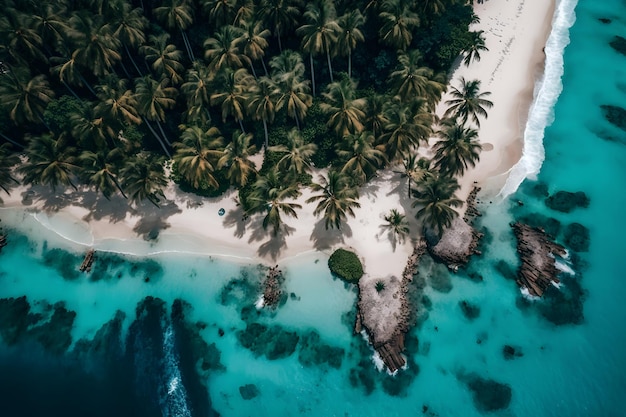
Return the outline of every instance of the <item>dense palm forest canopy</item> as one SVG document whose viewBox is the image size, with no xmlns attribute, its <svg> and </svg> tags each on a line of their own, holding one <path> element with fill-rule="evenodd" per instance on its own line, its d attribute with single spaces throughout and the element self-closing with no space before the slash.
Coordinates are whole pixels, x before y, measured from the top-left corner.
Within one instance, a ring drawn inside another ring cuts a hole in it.
<svg viewBox="0 0 626 417">
<path fill-rule="evenodd" d="M 7 191 L 20 177 L 24 183 L 63 187 L 91 187 L 108 198 L 117 193 L 136 203 L 146 200 L 159 204 L 168 176 L 184 189 L 207 195 L 217 195 L 232 185 L 240 189 L 240 200 L 248 209 L 261 208 L 267 211 L 267 225 L 277 232 L 281 213 L 295 216 L 296 205 L 282 201 L 299 195 L 298 186 L 311 184 L 310 166 L 332 168 L 314 189 L 320 191 L 318 211 L 328 211 L 327 227 L 338 227 L 359 196 L 353 189 L 366 182 L 382 167 L 402 164 L 408 177 L 418 183 L 427 179 L 460 174 L 478 158 L 475 130 L 465 126 L 490 104 L 470 82 L 472 103 L 463 98 L 465 90 L 457 90 L 454 113 L 457 126 L 444 126 L 434 164 L 416 164 L 415 151 L 432 136 L 436 121 L 433 111 L 446 88 L 446 72 L 464 56 L 468 63 L 486 49 L 480 32 L 469 32 L 468 27 L 476 18 L 465 0 L 302 1 L 298 0 L 3 0 L 0 21 L 0 137 L 0 186 Z M 249 157 L 264 147 L 266 156 L 259 173 Z M 343 202 L 332 201 L 336 195 L 346 196 Z"/>
</svg>

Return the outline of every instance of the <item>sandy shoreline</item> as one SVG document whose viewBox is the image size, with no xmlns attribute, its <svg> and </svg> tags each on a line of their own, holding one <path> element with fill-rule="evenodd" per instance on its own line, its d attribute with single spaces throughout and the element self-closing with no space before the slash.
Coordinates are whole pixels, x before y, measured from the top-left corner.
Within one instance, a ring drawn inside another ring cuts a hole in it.
<svg viewBox="0 0 626 417">
<path fill-rule="evenodd" d="M 209 199 L 182 192 L 171 183 L 166 192 L 167 201 L 160 210 L 148 203 L 133 210 L 122 197 L 114 197 L 109 201 L 90 192 L 66 191 L 62 196 L 36 189 L 32 194 L 27 187 L 16 187 L 10 196 L 3 196 L 5 209 L 40 211 L 36 219 L 53 232 L 80 246 L 91 246 L 97 249 L 144 255 L 166 252 L 182 252 L 219 257 L 236 262 L 274 264 L 304 253 L 319 251 L 329 254 L 337 246 L 352 247 L 365 261 L 366 273 L 377 276 L 400 275 L 412 250 L 410 240 L 393 248 L 386 234 L 382 233 L 383 216 L 393 208 L 406 213 L 414 237 L 418 229 L 407 193 L 406 179 L 387 169 L 361 190 L 360 209 L 356 209 L 356 218 L 350 218 L 342 233 L 324 228 L 323 220 L 312 215 L 315 205 L 303 202 L 312 195 L 307 188 L 297 201 L 303 208 L 298 211 L 298 219 L 284 218 L 289 230 L 288 234 L 275 238 L 261 229 L 261 216 L 252 216 L 246 222 L 235 201 L 236 192 L 231 190 L 219 199 Z M 478 165 L 461 179 L 462 190 L 459 196 L 465 199 L 475 181 L 488 190 L 497 192 L 506 179 L 505 173 L 520 159 L 524 126 L 532 98 L 535 81 L 542 69 L 544 57 L 542 48 L 549 33 L 555 1 L 541 2 L 498 0 L 473 5 L 482 22 L 471 29 L 484 31 L 489 51 L 481 54 L 481 61 L 457 69 L 452 77 L 451 85 L 457 85 L 460 77 L 482 80 L 482 91 L 490 91 L 494 106 L 489 112 L 489 118 L 481 123 L 480 137 L 485 147 Z M 157 230 L 159 236 L 155 242 L 146 239 Z M 444 98 L 437 111 L 440 116 L 445 111 Z M 223 217 L 217 214 L 221 207 L 227 212 Z M 313 176 L 317 181 L 318 171 Z"/>
</svg>

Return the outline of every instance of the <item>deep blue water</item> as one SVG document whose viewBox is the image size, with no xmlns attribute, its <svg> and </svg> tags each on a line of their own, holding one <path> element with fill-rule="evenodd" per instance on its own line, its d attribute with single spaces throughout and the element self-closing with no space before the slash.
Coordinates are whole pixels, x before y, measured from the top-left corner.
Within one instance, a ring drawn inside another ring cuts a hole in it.
<svg viewBox="0 0 626 417">
<path fill-rule="evenodd" d="M 77 274 L 81 250 L 45 232 L 30 214 L 1 211 L 4 226 L 10 228 L 10 243 L 0 255 L 0 379 L 0 416 L 203 416 L 220 414 L 224 416 L 405 416 L 409 415 L 444 416 L 624 416 L 626 385 L 626 316 L 625 243 L 626 133 L 606 121 L 600 106 L 626 104 L 626 58 L 608 45 L 616 35 L 626 37 L 626 3 L 622 0 L 580 0 L 564 58 L 563 91 L 553 111 L 554 122 L 544 132 L 545 160 L 536 179 L 525 180 L 519 190 L 499 204 L 494 195 L 481 196 L 479 225 L 486 231 L 482 255 L 456 275 L 424 258 L 417 283 L 424 287 L 419 323 L 407 340 L 409 368 L 395 377 L 374 370 L 370 351 L 360 335 L 352 336 L 356 291 L 329 276 L 324 255 L 305 255 L 281 265 L 286 277 L 287 301 L 274 313 L 258 313 L 254 306 L 263 269 L 205 258 L 166 254 L 145 258 L 100 256 L 91 275 Z M 544 227 L 569 249 L 570 259 L 563 263 L 562 285 L 540 301 L 526 301 L 512 278 L 518 265 L 510 222 L 521 219 Z M 585 192 L 590 204 L 564 213 L 547 208 L 545 198 L 559 191 Z M 501 410 L 490 412 L 475 401 L 471 388 L 478 389 L 496 405 L 510 392 L 510 402 Z M 480 307 L 478 318 L 466 319 L 458 305 L 463 300 Z M 505 344 L 514 347 L 518 356 L 506 358 L 503 352 Z M 575 238 L 588 229 L 589 244 Z M 496 392 L 490 380 L 506 388 Z"/>
</svg>

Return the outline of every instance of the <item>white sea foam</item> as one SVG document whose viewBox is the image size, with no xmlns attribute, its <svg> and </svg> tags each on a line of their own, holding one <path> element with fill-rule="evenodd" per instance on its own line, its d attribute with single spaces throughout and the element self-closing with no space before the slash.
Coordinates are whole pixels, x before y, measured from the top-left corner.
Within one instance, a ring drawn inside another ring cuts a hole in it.
<svg viewBox="0 0 626 417">
<path fill-rule="evenodd" d="M 562 272 L 571 275 L 575 275 L 575 272 L 567 263 L 563 262 L 557 260 L 556 262 L 555 260 L 555 267 Z"/>
<path fill-rule="evenodd" d="M 523 286 L 520 290 L 520 291 L 524 298 L 530 301 L 535 301 L 540 299 L 540 297 L 534 296 L 530 294 L 528 289 L 524 287 Z"/>
<path fill-rule="evenodd" d="M 165 377 L 167 381 L 167 395 L 165 399 L 162 399 L 163 403 L 163 413 L 164 417 L 191 417 L 191 412 L 187 404 L 187 394 L 184 386 L 182 383 L 178 357 L 174 344 L 174 331 L 170 323 L 167 327 L 164 333 L 163 348 L 163 356 Z"/>
<path fill-rule="evenodd" d="M 536 83 L 534 91 L 534 99 L 529 112 L 524 134 L 524 145 L 521 159 L 509 170 L 506 182 L 498 195 L 503 198 L 515 192 L 523 181 L 527 178 L 537 176 L 545 158 L 543 142 L 545 128 L 551 124 L 554 118 L 554 107 L 562 90 L 561 78 L 563 74 L 564 61 L 563 56 L 565 48 L 569 43 L 569 29 L 574 23 L 576 19 L 575 8 L 578 0 L 558 0 L 552 23 L 552 29 L 544 49 L 546 55 L 544 73 L 541 79 Z"/>
<path fill-rule="evenodd" d="M 255 301 L 255 306 L 257 309 L 261 309 L 264 307 L 265 303 L 264 297 L 262 294 L 256 302 Z"/>
</svg>

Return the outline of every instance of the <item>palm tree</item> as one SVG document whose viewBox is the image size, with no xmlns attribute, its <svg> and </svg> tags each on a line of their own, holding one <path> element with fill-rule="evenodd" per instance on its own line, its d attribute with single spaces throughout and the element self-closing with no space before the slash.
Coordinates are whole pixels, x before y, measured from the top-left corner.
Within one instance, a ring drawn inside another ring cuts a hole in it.
<svg viewBox="0 0 626 417">
<path fill-rule="evenodd" d="M 274 70 L 274 78 L 279 88 L 280 96 L 277 102 L 276 109 L 280 110 L 286 105 L 287 114 L 291 117 L 295 119 L 298 130 L 300 127 L 299 120 L 303 120 L 308 109 L 312 104 L 312 97 L 310 94 L 309 80 L 303 82 L 300 70 L 304 68 L 302 64 L 301 58 L 292 62 L 284 62 L 283 57 L 284 53 L 270 60 L 270 65 Z M 277 69 L 279 64 L 286 64 L 294 64 L 294 71 L 290 72 L 284 73 Z M 295 57 L 292 52 L 291 57 Z"/>
<path fill-rule="evenodd" d="M 267 76 L 263 76 L 256 82 L 251 84 L 246 107 L 249 115 L 253 120 L 261 120 L 263 123 L 265 139 L 265 148 L 269 146 L 268 139 L 268 123 L 273 123 L 276 111 L 277 104 L 280 94 L 275 82 Z"/>
<path fill-rule="evenodd" d="M 416 213 L 416 218 L 423 220 L 425 228 L 436 229 L 440 238 L 445 228 L 450 227 L 454 219 L 458 216 L 458 212 L 454 210 L 454 207 L 460 207 L 464 203 L 453 194 L 459 189 L 458 182 L 453 178 L 445 176 L 441 176 L 432 179 L 421 184 L 419 188 L 413 192 L 416 198 L 411 207 L 422 206 Z"/>
<path fill-rule="evenodd" d="M 463 61 L 466 66 L 469 66 L 472 60 L 478 62 L 481 60 L 480 52 L 489 50 L 485 44 L 485 39 L 483 35 L 484 31 L 478 31 L 470 32 L 471 36 L 471 43 L 461 51 L 466 54 Z"/>
<path fill-rule="evenodd" d="M 263 60 L 268 44 L 267 38 L 272 33 L 267 29 L 263 28 L 259 23 L 254 24 L 243 21 L 241 23 L 241 34 L 235 41 L 236 46 L 239 47 L 247 58 L 254 77 L 258 78 L 253 63 L 260 60 L 263 66 L 266 75 L 268 75 L 267 69 Z"/>
<path fill-rule="evenodd" d="M 178 50 L 174 44 L 168 44 L 170 36 L 166 32 L 158 36 L 152 35 L 149 36 L 149 45 L 140 46 L 140 53 L 144 56 L 146 61 L 151 63 L 152 68 L 162 80 L 165 76 L 170 79 L 172 83 L 176 85 L 183 81 L 182 74 L 184 67 L 181 62 L 183 55 L 182 51 Z"/>
<path fill-rule="evenodd" d="M 296 185 L 288 183 L 279 173 L 277 169 L 268 171 L 265 175 L 259 177 L 253 185 L 253 190 L 249 198 L 252 206 L 251 211 L 265 211 L 266 215 L 263 219 L 262 225 L 265 231 L 271 225 L 273 235 L 277 236 L 283 221 L 281 217 L 281 213 L 291 217 L 297 218 L 296 209 L 301 209 L 302 205 L 292 202 L 288 202 L 284 200 L 292 200 L 296 198 L 300 195 Z"/>
<path fill-rule="evenodd" d="M 440 99 L 445 87 L 441 76 L 435 76 L 432 70 L 427 67 L 423 67 L 419 65 L 422 59 L 421 53 L 417 50 L 413 50 L 407 53 L 399 53 L 398 58 L 399 68 L 390 74 L 390 82 L 395 94 L 399 96 L 402 101 L 409 101 L 417 97 L 424 97 L 430 105 L 434 106 Z"/>
<path fill-rule="evenodd" d="M 254 0 L 234 0 L 234 6 L 235 14 L 232 24 L 238 26 L 244 27 L 248 21 L 252 21 L 255 15 L 256 7 Z M 268 30 L 268 35 L 271 34 Z"/>
<path fill-rule="evenodd" d="M 413 31 L 419 24 L 419 19 L 418 15 L 410 10 L 409 3 L 405 0 L 384 0 L 381 6 L 382 11 L 379 15 L 382 22 L 379 32 L 382 42 L 392 47 L 403 51 L 407 49 L 413 38 Z"/>
<path fill-rule="evenodd" d="M 47 53 L 53 53 L 46 47 L 51 45 L 62 52 L 63 56 L 70 54 L 65 45 L 70 31 L 67 16 L 67 7 L 59 2 L 53 3 L 42 4 L 31 14 L 32 22 L 32 28 L 35 29 L 40 36 Z"/>
<path fill-rule="evenodd" d="M 443 129 L 438 131 L 437 135 L 441 140 L 437 141 L 433 146 L 435 153 L 435 162 L 439 169 L 442 175 L 450 175 L 448 176 L 462 175 L 469 166 L 474 167 L 479 158 L 482 147 L 478 140 L 478 131 L 474 129 L 465 127 L 456 123 L 451 124 L 447 124 Z"/>
<path fill-rule="evenodd" d="M 48 62 L 42 50 L 43 46 L 42 38 L 34 27 L 34 20 L 30 14 L 22 13 L 11 7 L 3 9 L 2 17 L 0 17 L 0 39 L 3 39 L 0 43 L 0 52 L 6 52 L 15 62 L 28 64 L 34 60 L 42 62 Z"/>
<path fill-rule="evenodd" d="M 131 201 L 138 204 L 146 199 L 159 208 L 160 197 L 165 198 L 163 190 L 167 183 L 167 179 L 163 167 L 164 161 L 163 157 L 146 151 L 142 151 L 133 157 L 128 159 L 123 167 L 120 171 L 120 176 L 122 179 L 122 186 L 126 191 Z"/>
<path fill-rule="evenodd" d="M 242 131 L 245 132 L 242 121 L 244 117 L 247 87 L 251 84 L 250 75 L 245 68 L 241 68 L 235 71 L 227 67 L 216 76 L 214 93 L 210 96 L 211 104 L 221 106 L 222 112 L 222 119 L 225 123 L 228 116 L 232 116 L 239 124 Z"/>
<path fill-rule="evenodd" d="M 408 197 L 410 198 L 412 194 L 411 181 L 415 182 L 417 184 L 428 180 L 438 174 L 434 170 L 431 165 L 431 159 L 423 157 L 418 158 L 417 153 L 411 153 L 402 158 L 402 163 L 403 171 L 401 172 L 402 176 L 408 178 Z"/>
<path fill-rule="evenodd" d="M 241 188 L 246 185 L 252 175 L 256 173 L 256 169 L 254 164 L 249 158 L 256 150 L 255 146 L 251 144 L 253 136 L 251 133 L 246 134 L 237 130 L 233 132 L 231 142 L 225 148 L 218 162 L 218 168 L 227 168 L 226 177 L 230 180 L 231 184 Z"/>
<path fill-rule="evenodd" d="M 296 176 L 304 172 L 311 166 L 311 158 L 317 150 L 317 145 L 313 143 L 305 143 L 301 133 L 298 129 L 294 128 L 287 132 L 287 139 L 288 145 L 278 145 L 268 148 L 269 151 L 279 153 L 283 155 L 276 165 L 278 169 L 291 175 Z"/>
<path fill-rule="evenodd" d="M 78 170 L 75 154 L 75 148 L 67 146 L 66 141 L 61 138 L 54 138 L 48 134 L 30 138 L 26 152 L 27 162 L 22 165 L 18 170 L 24 175 L 23 179 L 24 183 L 37 185 L 38 184 L 50 186 L 56 192 L 56 187 L 60 185 L 76 187 L 72 180 L 72 178 Z"/>
<path fill-rule="evenodd" d="M 345 78 L 340 81 L 329 84 L 326 92 L 322 93 L 325 101 L 320 104 L 320 110 L 329 116 L 328 126 L 334 130 L 339 137 L 360 132 L 363 130 L 363 122 L 365 119 L 365 108 L 367 103 L 364 98 L 356 98 L 356 82 L 348 78 Z"/>
<path fill-rule="evenodd" d="M 89 184 L 93 185 L 97 191 L 101 191 L 106 199 L 110 199 L 110 196 L 118 189 L 124 198 L 127 198 L 119 182 L 117 172 L 120 165 L 123 161 L 123 155 L 121 149 L 117 148 L 113 149 L 108 149 L 105 148 L 94 151 L 85 150 L 80 154 L 79 159 L 82 169 L 82 175 L 86 177 Z"/>
<path fill-rule="evenodd" d="M 190 185 L 196 189 L 203 189 L 211 187 L 215 189 L 219 189 L 219 184 L 213 174 L 216 168 L 217 162 L 222 155 L 223 138 L 220 132 L 216 127 L 211 127 L 207 132 L 196 126 L 188 128 L 181 134 L 181 141 L 174 144 L 176 151 L 173 158 L 176 169 Z"/>
<path fill-rule="evenodd" d="M 325 54 L 327 58 L 330 80 L 332 84 L 333 78 L 330 51 L 334 50 L 337 37 L 340 29 L 336 19 L 336 13 L 335 8 L 331 0 L 319 0 L 319 4 L 316 2 L 308 3 L 304 15 L 307 23 L 297 29 L 296 33 L 302 37 L 302 49 L 309 53 L 311 71 L 313 95 L 315 95 L 315 84 L 313 60 L 313 55 Z"/>
<path fill-rule="evenodd" d="M 257 11 L 259 19 L 263 22 L 264 27 L 269 28 L 273 28 L 274 33 L 278 40 L 279 50 L 282 53 L 281 35 L 294 26 L 300 13 L 300 11 L 297 6 L 300 3 L 299 0 L 261 0 L 258 11 Z"/>
<path fill-rule="evenodd" d="M 141 123 L 141 119 L 137 111 L 137 101 L 132 91 L 127 88 L 128 81 L 124 79 L 113 79 L 112 83 L 98 86 L 96 88 L 99 101 L 94 110 L 96 117 L 103 118 L 108 123 L 114 126 L 122 127 L 123 122 L 130 124 L 137 124 Z"/>
<path fill-rule="evenodd" d="M 322 193 L 305 200 L 307 204 L 320 200 L 314 211 L 314 216 L 324 212 L 325 226 L 326 229 L 333 228 L 341 229 L 341 224 L 347 220 L 347 216 L 356 217 L 352 208 L 360 208 L 358 201 L 359 196 L 357 188 L 352 185 L 349 178 L 345 174 L 335 171 L 329 171 L 327 177 L 319 176 L 319 183 L 313 183 L 311 187 L 313 191 Z"/>
<path fill-rule="evenodd" d="M 56 75 L 64 86 L 78 99 L 80 98 L 69 85 L 78 86 L 86 86 L 91 93 L 95 96 L 96 94 L 92 87 L 82 75 L 80 72 L 80 67 L 76 60 L 76 50 L 71 56 L 63 58 L 61 57 L 52 57 L 50 61 L 59 64 L 50 68 L 50 73 Z"/>
<path fill-rule="evenodd" d="M 200 123 L 200 125 L 207 125 L 211 120 L 209 109 L 210 103 L 210 98 L 212 91 L 211 83 L 213 79 L 213 75 L 206 65 L 196 62 L 190 70 L 188 70 L 186 77 L 186 82 L 182 84 L 181 91 L 186 98 L 187 104 L 187 116 L 191 123 Z"/>
<path fill-rule="evenodd" d="M 471 116 L 477 127 L 480 127 L 479 115 L 487 119 L 487 112 L 485 108 L 491 108 L 494 103 L 484 98 L 492 94 L 489 92 L 480 92 L 480 88 L 481 80 L 476 80 L 466 81 L 462 76 L 460 90 L 453 86 L 450 94 L 453 98 L 445 102 L 449 107 L 444 114 L 444 118 L 453 115 L 454 117 L 462 119 L 463 126 Z"/>
<path fill-rule="evenodd" d="M 54 93 L 45 75 L 38 75 L 32 78 L 29 69 L 14 70 L 7 74 L 0 75 L 0 97 L 2 97 L 0 107 L 7 111 L 10 118 L 15 124 L 34 123 L 43 122 L 42 115 L 47 105 L 54 97 Z"/>
<path fill-rule="evenodd" d="M 339 30 L 337 34 L 337 39 L 335 47 L 335 53 L 339 55 L 348 55 L 348 77 L 351 78 L 352 62 L 352 52 L 356 47 L 358 42 L 364 42 L 365 39 L 363 33 L 360 28 L 365 22 L 365 18 L 357 8 L 340 17 L 338 20 Z"/>
<path fill-rule="evenodd" d="M 154 79 L 148 75 L 135 80 L 136 89 L 135 98 L 138 104 L 138 111 L 146 125 L 150 129 L 152 133 L 159 141 L 167 156 L 171 157 L 169 151 L 161 139 L 163 139 L 169 145 L 171 145 L 161 125 L 165 118 L 165 111 L 174 107 L 176 103 L 175 99 L 178 92 L 175 88 L 168 86 L 168 79 L 163 79 L 160 83 Z M 161 132 L 161 137 L 156 133 L 148 121 L 155 121 Z"/>
<path fill-rule="evenodd" d="M 427 140 L 431 133 L 432 115 L 429 113 L 424 113 L 424 102 L 419 100 L 414 101 L 410 106 L 398 100 L 393 100 L 385 105 L 385 114 L 388 122 L 384 125 L 384 132 L 381 136 L 381 141 L 384 145 L 386 154 L 390 162 L 396 161 L 404 155 L 411 153 L 411 150 L 418 147 L 420 140 Z"/>
<path fill-rule="evenodd" d="M 400 213 L 397 209 L 392 209 L 389 213 L 384 216 L 385 223 L 381 227 L 382 229 L 387 231 L 391 241 L 394 252 L 396 247 L 396 242 L 403 243 L 410 232 L 409 226 L 405 215 Z"/>
<path fill-rule="evenodd" d="M 10 195 L 9 189 L 12 185 L 20 183 L 12 176 L 12 168 L 20 162 L 20 159 L 17 154 L 12 153 L 10 150 L 10 144 L 6 143 L 0 144 L 0 188 Z M 0 203 L 4 202 L 0 197 Z"/>
<path fill-rule="evenodd" d="M 190 61 L 195 61 L 195 57 L 189 40 L 185 31 L 193 24 L 194 15 L 193 12 L 193 5 L 187 0 L 165 0 L 163 6 L 155 8 L 153 12 L 156 18 L 164 23 L 166 27 L 169 31 L 176 29 L 180 31 Z"/>
<path fill-rule="evenodd" d="M 385 95 L 376 93 L 367 97 L 366 101 L 367 103 L 365 110 L 365 121 L 364 126 L 366 130 L 370 130 L 377 140 L 379 135 L 384 129 L 384 127 L 389 121 L 385 113 L 385 105 L 390 99 Z"/>
<path fill-rule="evenodd" d="M 384 153 L 373 146 L 374 142 L 374 137 L 372 133 L 368 131 L 364 131 L 358 134 L 353 134 L 346 137 L 344 141 L 340 142 L 337 147 L 337 154 L 341 159 L 345 160 L 341 173 L 345 174 L 351 178 L 355 179 L 357 184 L 363 184 L 377 172 L 375 171 L 384 164 L 385 158 Z"/>
<path fill-rule="evenodd" d="M 83 106 L 80 110 L 69 114 L 69 120 L 72 127 L 71 131 L 72 135 L 78 142 L 82 148 L 91 149 L 103 148 L 111 144 L 117 133 L 108 122 L 104 121 L 102 117 L 97 116 L 93 105 L 89 104 Z"/>
<path fill-rule="evenodd" d="M 148 25 L 148 21 L 143 14 L 143 10 L 139 8 L 132 9 L 131 3 L 122 2 L 120 12 L 115 14 L 116 19 L 107 25 L 109 27 L 113 37 L 119 40 L 123 46 L 126 53 L 139 76 L 144 76 L 136 63 L 129 47 L 134 49 L 138 48 L 145 43 L 146 39 L 144 31 Z"/>
<path fill-rule="evenodd" d="M 121 45 L 120 40 L 112 36 L 111 28 L 105 25 L 101 16 L 92 17 L 93 15 L 84 10 L 83 11 L 74 13 L 69 21 L 72 28 L 72 36 L 77 46 L 72 55 L 76 62 L 82 66 L 88 69 L 97 77 L 101 77 L 110 73 L 116 63 L 121 60 L 121 56 L 119 52 Z"/>
<path fill-rule="evenodd" d="M 421 12 L 425 14 L 435 15 L 439 15 L 445 11 L 445 0 L 421 0 Z M 455 1 L 447 1 L 451 4 Z"/>
<path fill-rule="evenodd" d="M 205 57 L 209 62 L 209 68 L 216 73 L 226 67 L 230 69 L 235 70 L 243 67 L 245 63 L 248 63 L 248 57 L 240 52 L 237 44 L 237 40 L 242 33 L 242 30 L 233 26 L 228 25 L 222 27 L 214 36 L 206 39 L 204 43 L 205 53 Z"/>
<path fill-rule="evenodd" d="M 209 22 L 213 27 L 218 28 L 233 22 L 235 15 L 235 0 L 201 0 L 201 6 L 204 14 L 209 18 Z"/>
</svg>

